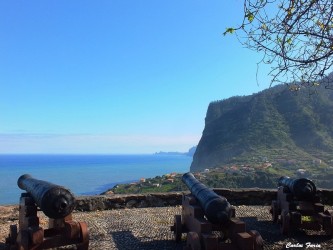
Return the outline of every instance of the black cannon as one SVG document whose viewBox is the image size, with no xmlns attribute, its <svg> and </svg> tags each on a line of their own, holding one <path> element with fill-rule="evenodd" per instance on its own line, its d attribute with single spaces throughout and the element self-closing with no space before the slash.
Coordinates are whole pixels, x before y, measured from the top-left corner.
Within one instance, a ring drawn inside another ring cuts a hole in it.
<svg viewBox="0 0 333 250">
<path fill-rule="evenodd" d="M 34 179 L 30 175 L 26 174 L 18 178 L 18 186 L 27 192 L 21 194 L 19 206 L 19 225 L 11 225 L 9 235 L 6 239 L 6 244 L 8 244 L 10 250 L 22 249 L 26 250 L 39 249 L 46 249 L 75 244 L 78 250 L 88 250 L 89 244 L 89 234 L 86 222 L 77 222 L 72 220 L 72 214 L 75 204 L 75 200 L 74 196 L 68 189 L 45 181 Z M 49 228 L 44 229 L 40 226 L 38 214 L 38 207 L 42 210 L 45 215 L 49 217 Z"/>
<path fill-rule="evenodd" d="M 310 180 L 306 178 L 293 179 L 285 176 L 279 178 L 278 182 L 277 199 L 272 201 L 270 212 L 271 212 L 273 222 L 280 224 L 280 229 L 281 233 L 287 235 L 295 231 L 295 229 L 314 230 L 324 230 L 329 235 L 333 236 L 333 222 L 332 218 L 333 214 L 333 210 L 325 210 L 324 205 L 320 202 L 320 198 L 317 192 L 315 184 Z"/>
<path fill-rule="evenodd" d="M 200 182 L 194 177 L 192 173 L 186 173 L 182 176 L 182 180 L 190 190 L 193 196 L 197 199 L 201 206 L 204 211 L 205 215 L 210 222 L 215 223 L 227 223 L 231 217 L 232 213 L 230 205 L 226 198 L 218 195 L 213 191 Z"/>
<path fill-rule="evenodd" d="M 262 238 L 258 232 L 254 230 L 250 231 L 246 231 L 246 226 L 244 222 L 235 217 L 235 208 L 231 206 L 225 197 L 220 196 L 200 182 L 191 173 L 187 173 L 182 176 L 182 180 L 190 190 L 192 194 L 183 194 L 182 199 L 182 214 L 174 216 L 174 225 L 170 227 L 174 234 L 176 242 L 180 242 L 182 238 L 182 233 L 187 233 L 186 248 L 187 249 L 225 250 L 223 249 L 234 250 L 257 250 L 262 249 L 263 243 Z"/>
<path fill-rule="evenodd" d="M 288 189 L 297 199 L 302 200 L 312 200 L 316 194 L 316 187 L 314 183 L 310 180 L 306 178 L 293 179 L 288 177 L 289 176 L 284 176 L 279 178 L 278 182 L 278 186 L 282 186 L 288 188 Z"/>
<path fill-rule="evenodd" d="M 67 189 L 61 186 L 56 185 L 42 180 L 33 179 L 30 175 L 26 174 L 20 177 L 17 182 L 19 187 L 20 188 L 28 192 L 32 197 L 37 205 L 44 213 L 44 214 L 50 218 L 55 219 L 63 218 L 70 214 L 73 210 L 75 205 L 75 199 L 73 194 Z"/>
</svg>

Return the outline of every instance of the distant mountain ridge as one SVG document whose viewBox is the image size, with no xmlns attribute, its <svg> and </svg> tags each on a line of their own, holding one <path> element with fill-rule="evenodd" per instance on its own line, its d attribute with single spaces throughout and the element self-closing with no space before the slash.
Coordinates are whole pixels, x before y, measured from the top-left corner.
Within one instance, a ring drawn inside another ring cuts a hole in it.
<svg viewBox="0 0 333 250">
<path fill-rule="evenodd" d="M 272 161 L 282 159 L 299 159 L 303 161 L 311 161 L 319 159 L 327 163 L 333 159 L 333 90 L 326 89 L 321 86 L 316 88 L 316 92 L 312 93 L 306 88 L 296 91 L 292 91 L 285 85 L 279 85 L 253 95 L 232 97 L 225 100 L 213 102 L 209 104 L 205 120 L 205 127 L 191 164 L 191 172 L 235 162 L 244 163 L 255 158 L 266 158 Z"/>
<path fill-rule="evenodd" d="M 191 147 L 188 151 L 189 152 L 165 152 L 163 151 L 157 152 L 154 154 L 161 155 L 182 155 L 193 156 L 195 152 L 196 148 L 196 146 Z"/>
</svg>

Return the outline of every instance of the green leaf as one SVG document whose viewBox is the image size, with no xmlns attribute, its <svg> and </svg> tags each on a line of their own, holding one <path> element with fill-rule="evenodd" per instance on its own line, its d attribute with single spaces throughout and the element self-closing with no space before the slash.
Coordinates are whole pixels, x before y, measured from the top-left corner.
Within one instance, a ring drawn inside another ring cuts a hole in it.
<svg viewBox="0 0 333 250">
<path fill-rule="evenodd" d="M 223 34 L 225 35 L 229 33 L 232 34 L 236 31 L 235 30 L 234 28 L 227 28 L 225 32 Z"/>
<path fill-rule="evenodd" d="M 246 15 L 247 18 L 250 23 L 254 20 L 254 14 L 252 12 L 248 12 Z"/>
<path fill-rule="evenodd" d="M 268 30 L 267 26 L 264 22 L 261 27 L 262 29 L 266 31 L 267 30 Z"/>
</svg>

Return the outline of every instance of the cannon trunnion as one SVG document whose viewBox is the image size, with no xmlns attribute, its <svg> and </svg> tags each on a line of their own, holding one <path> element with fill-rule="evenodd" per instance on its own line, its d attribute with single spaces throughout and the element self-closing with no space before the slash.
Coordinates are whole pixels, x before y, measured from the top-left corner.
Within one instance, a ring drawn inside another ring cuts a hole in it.
<svg viewBox="0 0 333 250">
<path fill-rule="evenodd" d="M 273 222 L 280 224 L 280 230 L 282 234 L 288 235 L 296 229 L 323 230 L 329 235 L 333 236 L 333 210 L 328 210 L 324 211 L 324 206 L 320 201 L 320 199 L 317 193 L 315 184 L 310 180 L 306 178 L 294 179 L 284 176 L 278 180 L 277 200 L 272 201 L 270 212 L 272 215 Z"/>
<path fill-rule="evenodd" d="M 59 247 L 69 245 L 76 245 L 78 250 L 88 250 L 89 242 L 89 237 L 88 228 L 86 223 L 73 221 L 71 213 L 75 205 L 75 197 L 68 189 L 45 181 L 35 179 L 26 174 L 21 176 L 18 180 L 18 186 L 28 192 L 21 194 L 19 206 L 19 225 L 11 225 L 9 235 L 6 241 L 10 250 L 20 250 L 45 249 Z M 49 228 L 45 229 L 40 227 L 38 213 L 38 206 L 45 215 L 49 217 Z"/>
<path fill-rule="evenodd" d="M 183 174 L 182 180 L 187 186 L 191 190 L 191 194 L 183 194 L 182 199 L 182 214 L 174 216 L 174 225 L 170 227 L 173 232 L 176 242 L 180 242 L 182 238 L 182 233 L 187 233 L 186 247 L 183 248 L 187 250 L 191 249 L 222 250 L 226 249 L 231 250 L 258 250 L 263 248 L 263 242 L 262 238 L 258 232 L 254 230 L 247 232 L 245 223 L 237 218 L 235 218 L 235 209 L 229 203 L 225 197 L 220 196 L 200 182 L 190 173 Z"/>
</svg>

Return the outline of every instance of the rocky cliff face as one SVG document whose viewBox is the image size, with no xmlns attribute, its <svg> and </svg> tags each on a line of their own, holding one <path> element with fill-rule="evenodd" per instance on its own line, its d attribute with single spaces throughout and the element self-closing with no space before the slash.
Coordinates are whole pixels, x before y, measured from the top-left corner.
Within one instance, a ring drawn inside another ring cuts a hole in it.
<svg viewBox="0 0 333 250">
<path fill-rule="evenodd" d="M 248 163 L 253 159 L 265 158 L 273 161 L 280 158 L 299 159 L 306 161 L 312 161 L 318 158 L 327 162 L 333 159 L 333 91 L 320 87 L 313 89 L 302 89 L 298 91 L 292 91 L 285 85 L 280 85 L 250 96 L 234 97 L 224 100 L 210 103 L 206 114 L 204 131 L 193 158 L 191 172 L 219 166 L 230 163 Z"/>
</svg>

